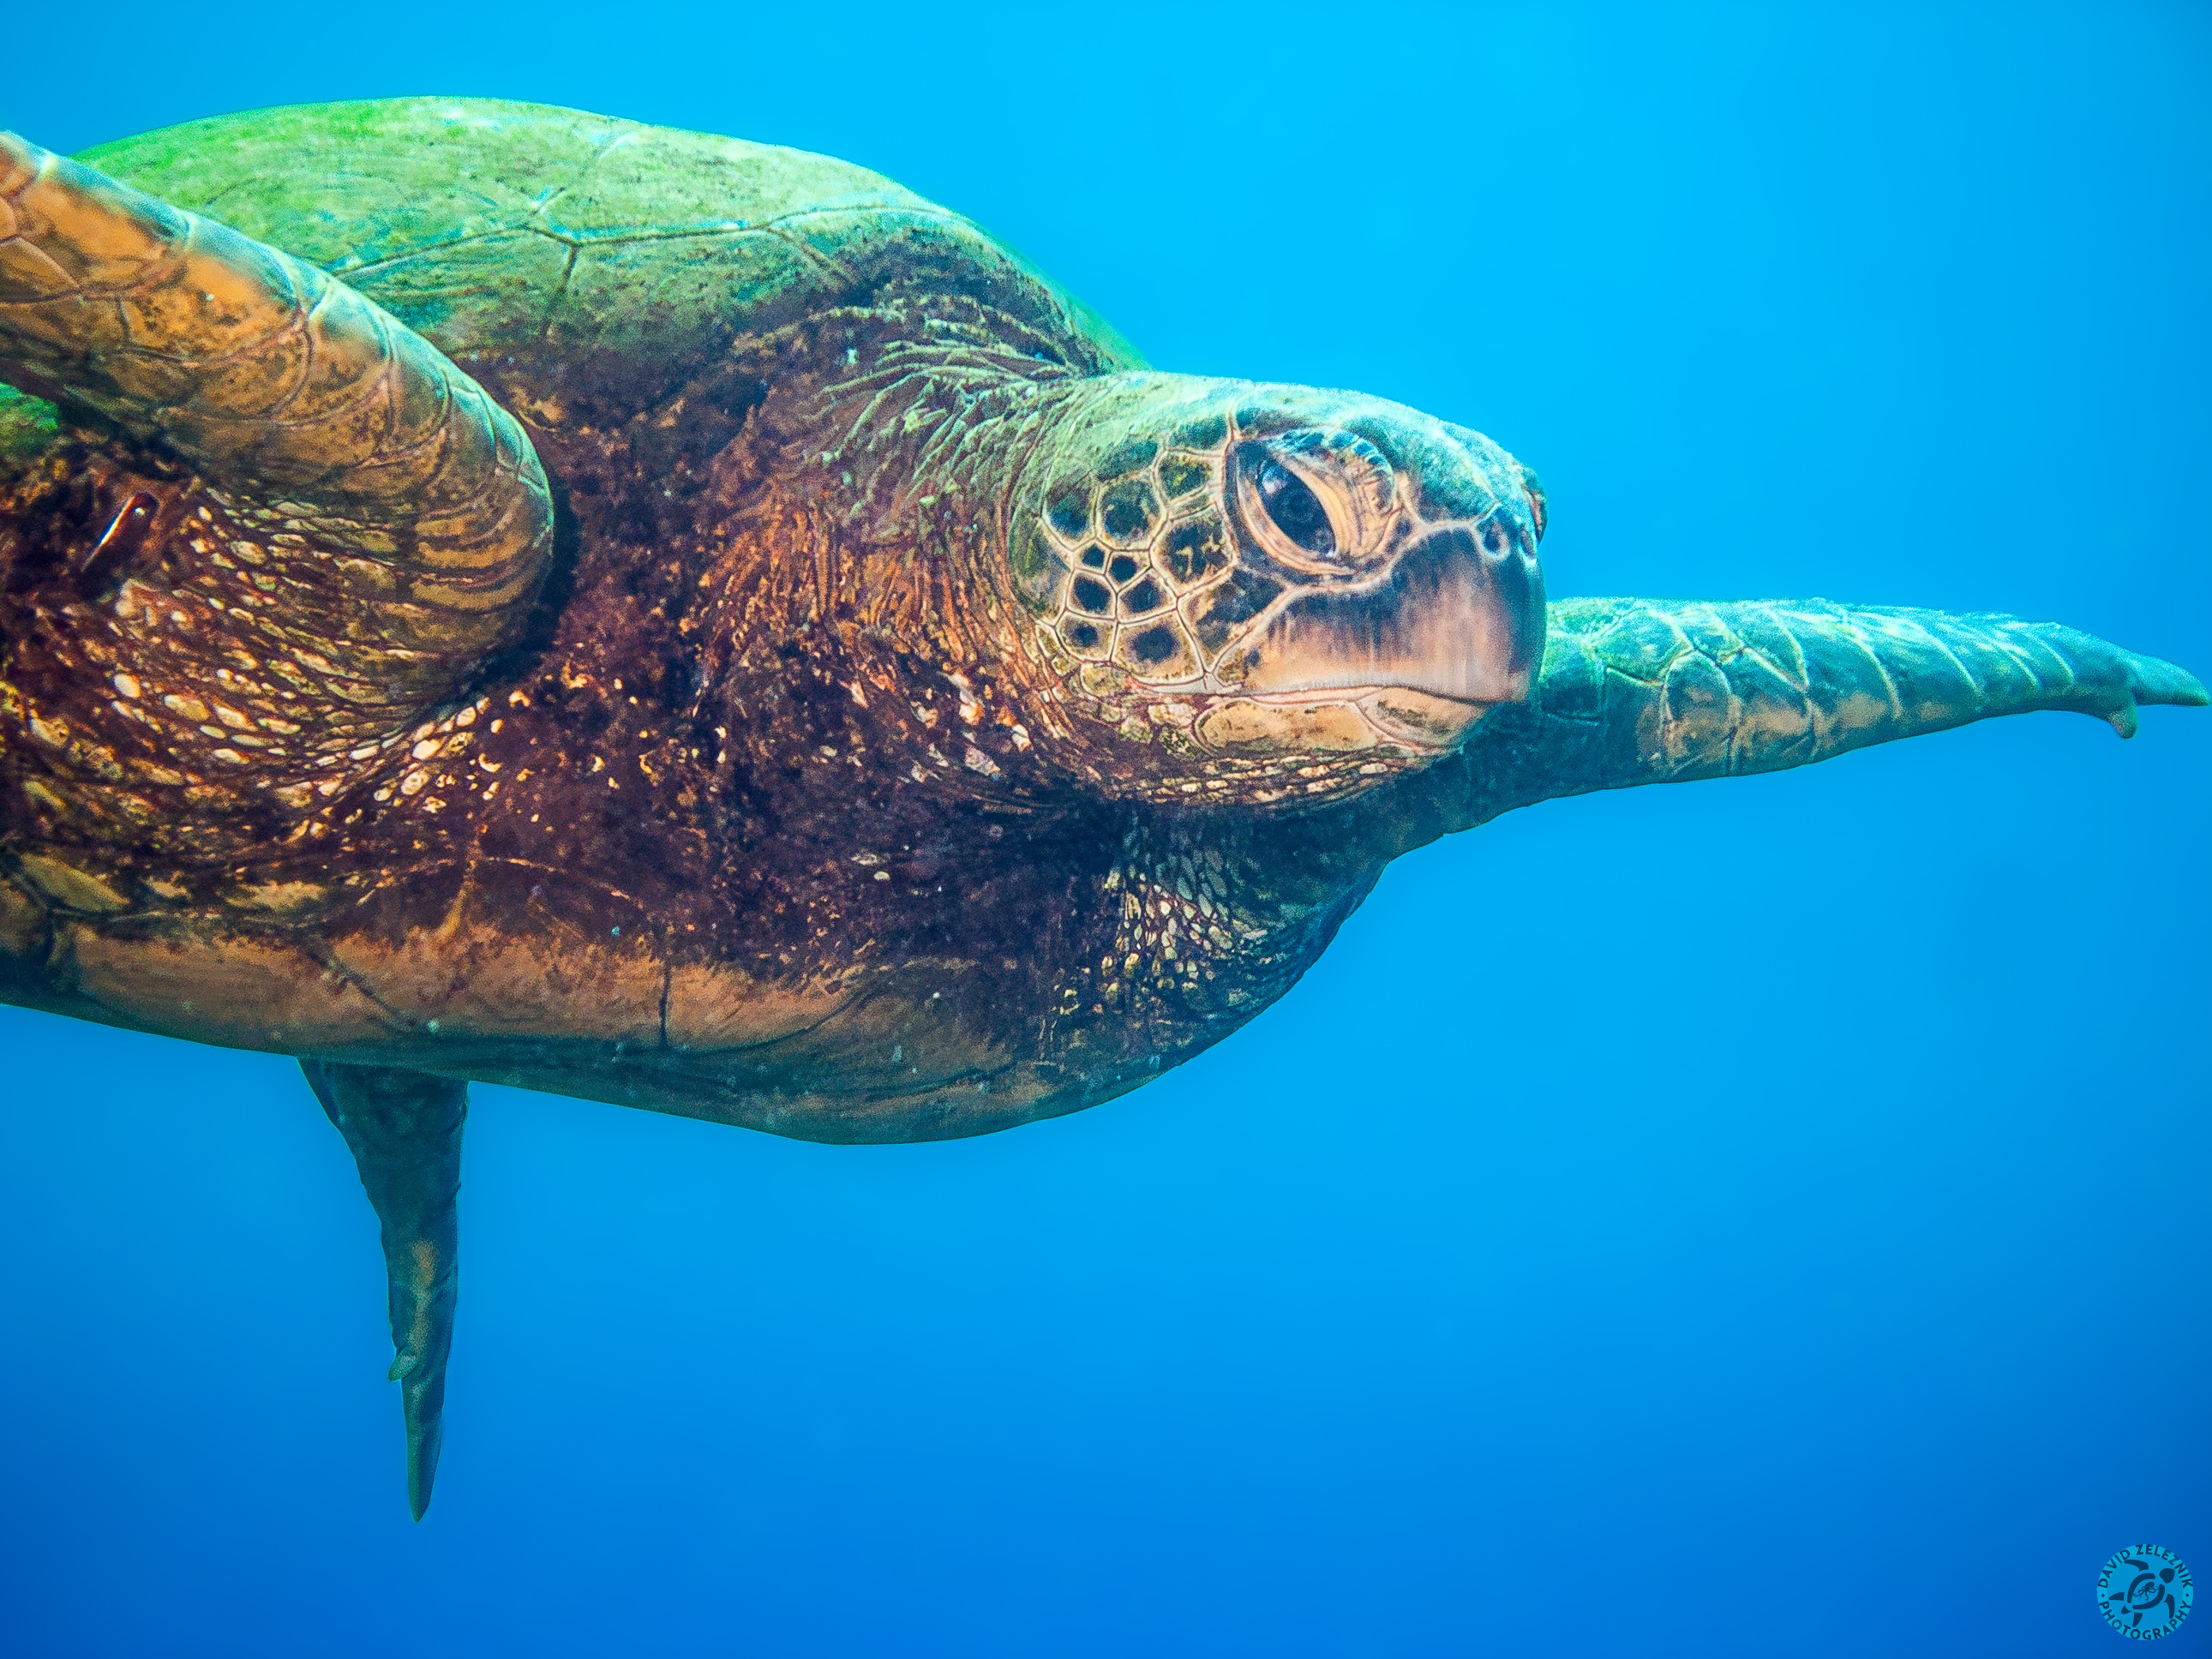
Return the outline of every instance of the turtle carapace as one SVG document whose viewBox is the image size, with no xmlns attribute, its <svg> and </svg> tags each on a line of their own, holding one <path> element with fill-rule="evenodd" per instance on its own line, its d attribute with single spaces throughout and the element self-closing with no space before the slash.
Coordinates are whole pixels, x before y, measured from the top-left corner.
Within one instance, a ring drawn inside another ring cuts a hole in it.
<svg viewBox="0 0 2212 1659">
<path fill-rule="evenodd" d="M 2070 708 L 2132 730 L 2138 703 L 2205 702 L 2189 674 L 2053 623 L 1822 603 L 1547 599 L 1538 556 L 1547 503 L 1532 472 L 1477 432 L 1364 395 L 1156 373 L 1072 298 L 962 218 L 835 160 L 531 105 L 427 98 L 270 111 L 174 127 L 68 160 L 0 138 L 0 995 L 15 1003 L 185 1039 L 294 1054 L 354 1152 L 383 1225 L 416 1513 L 429 1496 L 453 1306 L 457 1165 L 468 1080 L 495 1080 L 834 1142 L 959 1137 L 1080 1109 L 1135 1087 L 1235 1030 L 1294 982 L 1398 854 L 1530 802 L 1600 788 L 1771 770 L 1999 714 Z"/>
</svg>

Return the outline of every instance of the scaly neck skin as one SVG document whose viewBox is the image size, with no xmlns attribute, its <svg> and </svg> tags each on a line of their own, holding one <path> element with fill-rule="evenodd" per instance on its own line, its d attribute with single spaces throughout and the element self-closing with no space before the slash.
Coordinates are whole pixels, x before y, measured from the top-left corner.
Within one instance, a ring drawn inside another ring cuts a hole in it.
<svg viewBox="0 0 2212 1659">
<path fill-rule="evenodd" d="M 1075 737 L 1006 574 L 1006 500 L 1023 458 L 1052 422 L 1079 416 L 1087 382 L 1036 353 L 1043 345 L 1007 319 L 963 302 L 933 301 L 927 315 L 919 305 L 831 313 L 770 337 L 753 353 L 773 365 L 737 364 L 733 373 L 760 373 L 768 390 L 738 440 L 716 460 L 708 495 L 727 505 L 719 521 L 701 527 L 719 552 L 700 580 L 701 678 L 724 711 L 725 746 L 751 780 L 790 775 L 795 754 L 836 760 L 891 785 L 1026 814 L 1073 804 L 1062 754 Z"/>
</svg>

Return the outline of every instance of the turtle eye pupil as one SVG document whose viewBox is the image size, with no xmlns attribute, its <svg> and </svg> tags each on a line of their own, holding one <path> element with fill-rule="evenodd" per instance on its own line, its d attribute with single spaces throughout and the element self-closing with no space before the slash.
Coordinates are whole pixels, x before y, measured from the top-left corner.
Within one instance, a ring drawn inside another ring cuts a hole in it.
<svg viewBox="0 0 2212 1659">
<path fill-rule="evenodd" d="M 1260 465 L 1255 481 L 1260 497 L 1274 525 L 1296 545 L 1315 554 L 1333 555 L 1336 550 L 1335 538 L 1325 509 L 1310 488 L 1276 461 L 1269 458 Z"/>
</svg>

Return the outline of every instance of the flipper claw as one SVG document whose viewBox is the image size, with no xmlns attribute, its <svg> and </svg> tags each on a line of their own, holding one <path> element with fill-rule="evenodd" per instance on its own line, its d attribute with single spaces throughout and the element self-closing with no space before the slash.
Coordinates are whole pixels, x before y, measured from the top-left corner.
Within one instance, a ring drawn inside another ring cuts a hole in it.
<svg viewBox="0 0 2212 1659">
<path fill-rule="evenodd" d="M 429 1502 L 442 1442 L 442 1410 L 456 1298 L 457 1200 L 460 1146 L 466 1107 L 466 1083 L 393 1067 L 356 1066 L 302 1059 L 302 1070 L 329 1117 L 345 1137 L 380 1224 L 389 1285 L 389 1314 L 397 1354 L 387 1377 L 400 1382 L 407 1447 L 409 1500 L 415 1518 L 420 1521 Z"/>
<path fill-rule="evenodd" d="M 2125 650 L 2083 631 L 2054 623 L 2014 623 L 2011 626 L 2034 635 L 2067 663 L 2079 692 L 2078 701 L 2059 694 L 2052 703 L 2101 715 L 2124 740 L 2136 735 L 2140 708 L 2148 706 L 2204 706 L 2212 701 L 2200 680 L 2172 662 Z"/>
<path fill-rule="evenodd" d="M 2136 705 L 2161 705 L 2196 707 L 2212 705 L 2212 695 L 2195 675 L 2172 663 L 2155 658 L 2130 653 L 2130 688 Z"/>
</svg>

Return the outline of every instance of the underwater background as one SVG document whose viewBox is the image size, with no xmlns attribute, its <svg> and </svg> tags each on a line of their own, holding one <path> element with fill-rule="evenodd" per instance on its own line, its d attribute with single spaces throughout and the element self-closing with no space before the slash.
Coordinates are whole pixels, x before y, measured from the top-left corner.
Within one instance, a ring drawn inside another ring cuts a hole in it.
<svg viewBox="0 0 2212 1659">
<path fill-rule="evenodd" d="M 2094 1587 L 2112 1551 L 2157 1542 L 2212 1575 L 2212 1215 L 2208 1215 L 2208 715 L 2155 708 L 2132 744 L 2078 716 L 2004 720 L 1794 773 L 1546 804 L 1401 860 L 1298 989 L 1236 1037 L 1131 1097 L 1076 1116 L 966 1143 L 842 1149 L 489 1086 L 476 1088 L 465 1170 L 461 1310 L 436 1504 L 410 1522 L 375 1226 L 348 1157 L 293 1065 L 0 1009 L 0 1652 L 27 1655 L 2118 1655 Z M 1481 428 L 1541 471 L 1553 594 L 1826 598 L 2050 617 L 2212 672 L 2212 11 L 2202 6 L 701 6 L 21 9 L 9 16 L 0 121 L 58 150 L 241 107 L 429 91 L 518 97 L 835 153 L 975 217 L 1103 312 L 1160 368 L 1360 388 Z M 2160 1651 L 2212 1655 L 2212 1608 Z"/>
</svg>

